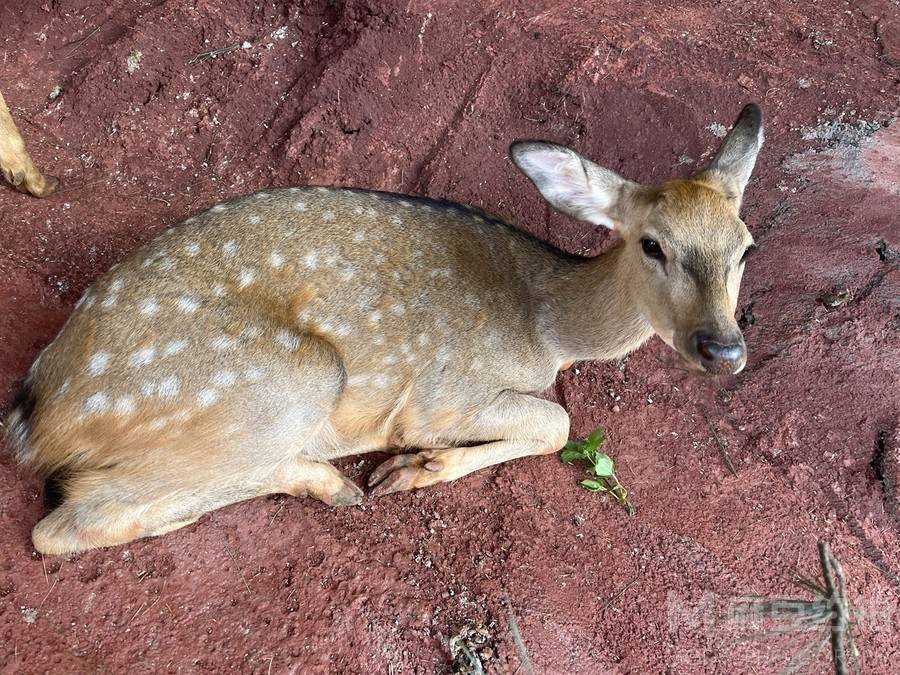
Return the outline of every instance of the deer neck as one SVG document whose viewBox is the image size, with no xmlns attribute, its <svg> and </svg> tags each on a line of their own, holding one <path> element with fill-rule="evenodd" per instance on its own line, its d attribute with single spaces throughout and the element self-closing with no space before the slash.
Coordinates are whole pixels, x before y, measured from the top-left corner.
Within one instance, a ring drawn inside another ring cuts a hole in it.
<svg viewBox="0 0 900 675">
<path fill-rule="evenodd" d="M 608 360 L 620 358 L 637 348 L 653 335 L 653 330 L 637 304 L 630 287 L 623 244 L 619 245 L 607 252 L 591 260 L 562 262 L 544 282 L 538 314 L 538 329 L 561 363 L 579 360 Z"/>
</svg>

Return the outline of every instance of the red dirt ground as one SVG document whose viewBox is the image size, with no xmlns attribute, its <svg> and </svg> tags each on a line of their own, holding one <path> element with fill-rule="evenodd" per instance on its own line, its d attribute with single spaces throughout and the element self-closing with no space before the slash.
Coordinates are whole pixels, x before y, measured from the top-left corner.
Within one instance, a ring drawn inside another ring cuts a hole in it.
<svg viewBox="0 0 900 675">
<path fill-rule="evenodd" d="M 578 471 L 552 456 L 513 462 L 445 486 L 333 510 L 310 500 L 262 498 L 219 511 L 176 533 L 124 547 L 43 561 L 30 547 L 29 530 L 42 514 L 41 483 L 0 455 L 0 673 L 83 672 L 436 673 L 454 669 L 450 638 L 465 630 L 488 672 L 525 674 L 507 622 L 511 608 L 536 673 L 774 672 L 817 633 L 739 641 L 760 626 L 720 616 L 734 594 L 805 595 L 787 581 L 789 567 L 816 573 L 816 540 L 827 539 L 844 566 L 852 601 L 863 612 L 855 631 L 865 673 L 896 673 L 900 650 L 900 432 L 898 426 L 900 379 L 900 123 L 900 10 L 890 1 L 626 2 L 267 2 L 256 0 L 32 0 L 0 6 L 1 87 L 38 162 L 63 180 L 60 191 L 44 202 L 0 188 L 0 389 L 5 397 L 93 279 L 157 231 L 223 198 L 273 185 L 331 183 L 446 197 L 484 207 L 573 252 L 595 253 L 605 237 L 550 211 L 504 154 L 516 136 L 561 140 L 638 181 L 688 173 L 715 150 L 717 125 L 728 125 L 746 100 L 759 101 L 767 115 L 767 139 L 743 212 L 760 248 L 748 266 L 741 300 L 751 361 L 739 377 L 718 380 L 690 377 L 657 339 L 622 363 L 578 363 L 549 393 L 571 410 L 574 437 L 603 424 L 638 515 L 578 488 Z M 361 481 L 379 457 L 346 463 L 349 475 Z M 191 63 L 194 54 L 246 42 L 250 47 Z M 738 475 L 726 470 L 714 434 L 729 448 Z M 824 649 L 808 662 L 806 673 L 829 670 Z M 844 288 L 850 301 L 829 307 Z"/>
</svg>

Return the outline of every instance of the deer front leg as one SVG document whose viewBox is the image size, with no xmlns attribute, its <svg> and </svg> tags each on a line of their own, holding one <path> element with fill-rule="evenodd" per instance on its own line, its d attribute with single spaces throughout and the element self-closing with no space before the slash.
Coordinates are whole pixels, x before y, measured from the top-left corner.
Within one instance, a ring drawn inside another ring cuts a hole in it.
<svg viewBox="0 0 900 675">
<path fill-rule="evenodd" d="M 16 127 L 2 94 L 0 94 L 0 170 L 7 181 L 21 191 L 29 193 L 37 197 L 45 197 L 54 192 L 58 184 L 58 178 L 42 174 L 33 163 L 28 153 L 23 140 Z"/>
<path fill-rule="evenodd" d="M 477 445 L 423 450 L 417 453 L 396 455 L 378 466 L 367 481 L 375 497 L 403 490 L 419 488 L 442 482 L 448 482 L 488 466 L 531 455 L 551 453 L 561 449 L 569 437 L 569 416 L 561 406 L 529 395 L 507 391 L 502 393 L 486 408 L 453 429 L 429 430 L 429 436 L 447 438 L 448 442 L 459 443 L 497 439 Z"/>
</svg>

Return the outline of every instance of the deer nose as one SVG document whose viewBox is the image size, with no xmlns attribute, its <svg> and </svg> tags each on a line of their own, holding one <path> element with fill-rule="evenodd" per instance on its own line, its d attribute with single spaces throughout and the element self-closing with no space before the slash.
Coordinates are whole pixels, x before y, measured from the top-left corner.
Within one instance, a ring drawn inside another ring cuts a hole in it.
<svg viewBox="0 0 900 675">
<path fill-rule="evenodd" d="M 696 331 L 691 337 L 691 343 L 703 366 L 710 372 L 729 374 L 738 372 L 745 362 L 746 350 L 743 339 L 733 340 L 724 340 L 720 337 L 712 335 L 703 331 Z"/>
</svg>

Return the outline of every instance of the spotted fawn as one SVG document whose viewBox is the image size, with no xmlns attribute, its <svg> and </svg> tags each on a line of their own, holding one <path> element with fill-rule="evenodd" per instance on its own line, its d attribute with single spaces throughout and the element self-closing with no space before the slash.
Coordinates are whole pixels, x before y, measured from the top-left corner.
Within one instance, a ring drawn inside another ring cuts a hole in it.
<svg viewBox="0 0 900 675">
<path fill-rule="evenodd" d="M 580 359 L 620 359 L 656 333 L 698 371 L 737 373 L 745 365 L 746 349 L 734 316 L 744 261 L 753 239 L 739 216 L 740 201 L 762 142 L 760 109 L 747 105 L 709 166 L 692 178 L 642 187 L 560 145 L 522 140 L 511 145 L 510 156 L 554 208 L 574 217 L 618 231 L 620 242 L 593 260 L 572 256 L 473 208 L 442 201 L 363 190 L 320 187 L 273 189 L 226 201 L 169 229 L 112 268 L 86 291 L 57 337 L 34 361 L 7 422 L 17 459 L 44 475 L 58 495 L 58 505 L 34 527 L 33 544 L 39 552 L 56 555 L 170 532 L 221 506 L 268 493 L 312 496 L 330 505 L 358 504 L 364 493 L 329 462 L 348 455 L 388 450 L 398 453 L 378 466 L 367 480 L 374 496 L 446 482 L 506 460 L 558 451 L 569 437 L 569 417 L 562 407 L 536 395 L 551 386 L 559 370 Z"/>
</svg>

